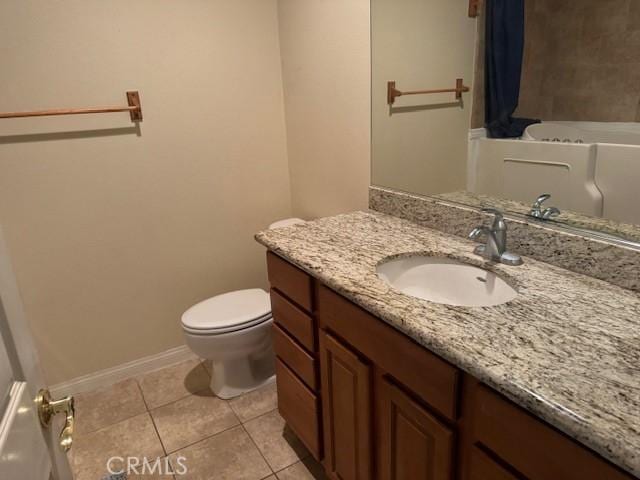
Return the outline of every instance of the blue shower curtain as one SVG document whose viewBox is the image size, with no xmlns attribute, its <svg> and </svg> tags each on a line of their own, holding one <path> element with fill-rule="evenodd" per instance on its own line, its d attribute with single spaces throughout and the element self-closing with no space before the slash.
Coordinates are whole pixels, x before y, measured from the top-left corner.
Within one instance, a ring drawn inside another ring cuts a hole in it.
<svg viewBox="0 0 640 480">
<path fill-rule="evenodd" d="M 539 120 L 516 118 L 512 116 L 518 105 L 524 45 L 524 0 L 487 0 L 486 7 L 486 49 L 485 54 L 486 86 L 485 121 L 489 137 L 494 138 L 509 138 L 520 137 L 528 125 L 539 122 Z"/>
</svg>

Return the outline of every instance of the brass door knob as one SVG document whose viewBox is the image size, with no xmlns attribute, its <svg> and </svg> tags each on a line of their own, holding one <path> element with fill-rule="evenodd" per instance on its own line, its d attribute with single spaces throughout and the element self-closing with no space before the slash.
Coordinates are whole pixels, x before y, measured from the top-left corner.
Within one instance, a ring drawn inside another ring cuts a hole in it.
<svg viewBox="0 0 640 480">
<path fill-rule="evenodd" d="M 48 389 L 41 389 L 36 398 L 36 403 L 39 417 L 41 424 L 45 427 L 49 427 L 51 421 L 54 416 L 60 413 L 64 413 L 66 417 L 65 425 L 60 435 L 60 446 L 66 452 L 70 450 L 73 442 L 73 438 L 75 418 L 74 399 L 71 395 L 58 400 L 53 400 Z"/>
</svg>

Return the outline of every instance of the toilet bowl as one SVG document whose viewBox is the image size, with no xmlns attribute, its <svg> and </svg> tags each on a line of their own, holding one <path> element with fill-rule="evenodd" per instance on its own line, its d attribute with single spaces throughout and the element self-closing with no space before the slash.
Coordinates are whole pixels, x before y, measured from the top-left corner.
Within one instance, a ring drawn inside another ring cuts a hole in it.
<svg viewBox="0 0 640 480">
<path fill-rule="evenodd" d="M 212 362 L 211 390 L 220 398 L 229 399 L 261 387 L 275 380 L 275 359 L 272 346 L 271 333 L 272 318 L 269 294 L 264 290 L 256 288 L 229 292 L 208 299 L 193 306 L 182 315 L 182 327 L 187 346 L 197 355 Z M 277 228 L 305 222 L 299 219 L 286 219 L 273 224 L 268 228 Z"/>
</svg>

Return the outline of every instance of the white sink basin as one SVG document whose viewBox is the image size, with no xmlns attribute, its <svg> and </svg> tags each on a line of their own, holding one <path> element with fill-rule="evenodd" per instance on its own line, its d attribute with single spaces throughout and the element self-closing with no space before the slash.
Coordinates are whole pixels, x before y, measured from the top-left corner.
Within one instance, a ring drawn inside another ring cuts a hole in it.
<svg viewBox="0 0 640 480">
<path fill-rule="evenodd" d="M 377 274 L 393 287 L 405 294 L 441 304 L 472 307 L 493 306 L 502 304 L 514 299 L 519 294 L 516 290 L 494 273 L 446 258 L 419 256 L 398 258 L 381 264 L 377 267 Z"/>
</svg>

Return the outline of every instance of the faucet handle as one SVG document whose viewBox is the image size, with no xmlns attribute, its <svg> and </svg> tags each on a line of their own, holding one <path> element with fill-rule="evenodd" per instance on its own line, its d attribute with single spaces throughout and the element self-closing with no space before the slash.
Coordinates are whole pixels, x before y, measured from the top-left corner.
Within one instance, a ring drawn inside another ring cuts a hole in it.
<svg viewBox="0 0 640 480">
<path fill-rule="evenodd" d="M 561 212 L 558 208 L 554 207 L 550 207 L 545 209 L 542 213 L 542 219 L 547 220 L 557 216 L 561 214 Z"/>
<path fill-rule="evenodd" d="M 488 232 L 489 230 L 487 227 L 483 226 L 478 226 L 480 227 L 476 227 L 469 233 L 468 238 L 474 240 L 478 238 L 483 234 Z"/>
<path fill-rule="evenodd" d="M 550 198 L 551 198 L 551 194 L 545 193 L 540 195 L 539 195 L 533 205 L 533 208 L 541 208 L 542 204 L 543 203 Z"/>
</svg>

